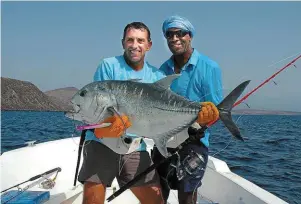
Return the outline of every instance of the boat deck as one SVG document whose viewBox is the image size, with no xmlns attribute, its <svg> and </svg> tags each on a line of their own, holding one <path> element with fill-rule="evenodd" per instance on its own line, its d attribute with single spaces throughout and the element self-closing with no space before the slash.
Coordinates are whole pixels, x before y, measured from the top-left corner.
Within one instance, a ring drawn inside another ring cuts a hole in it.
<svg viewBox="0 0 301 204">
<path fill-rule="evenodd" d="M 79 138 L 70 138 L 43 143 L 23 148 L 18 149 L 3 153 L 0 158 L 1 172 L 1 190 L 3 190 L 17 184 L 25 181 L 34 176 L 58 167 L 62 169 L 58 174 L 56 181 L 56 185 L 51 189 L 43 189 L 38 185 L 29 189 L 30 190 L 50 191 L 50 200 L 46 203 L 51 204 L 56 204 L 60 203 L 65 204 L 73 203 L 76 204 L 82 202 L 82 185 L 78 181 L 75 187 L 73 185 L 78 150 Z M 199 204 L 214 204 L 218 203 L 227 204 L 286 204 L 286 202 L 236 174 L 230 171 L 226 163 L 213 157 L 209 157 L 208 164 L 202 181 L 203 185 L 197 191 Z M 122 203 L 123 204 L 134 204 L 139 202 L 129 189 L 109 203 L 114 204 Z M 170 204 L 174 204 L 178 203 L 177 195 L 177 191 L 171 191 L 168 201 Z M 106 198 L 112 195 L 114 187 L 116 191 L 119 187 L 115 178 L 111 188 L 107 188 Z M 152 146 L 151 141 L 146 140 L 149 151 Z M 52 174 L 51 178 L 55 177 Z"/>
</svg>

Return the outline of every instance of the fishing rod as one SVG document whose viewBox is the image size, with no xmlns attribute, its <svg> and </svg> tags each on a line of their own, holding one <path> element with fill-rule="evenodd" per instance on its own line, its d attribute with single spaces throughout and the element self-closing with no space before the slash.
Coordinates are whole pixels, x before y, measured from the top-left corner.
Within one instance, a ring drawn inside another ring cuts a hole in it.
<svg viewBox="0 0 301 204">
<path fill-rule="evenodd" d="M 299 56 L 295 58 L 290 62 L 282 68 L 267 79 L 261 83 L 261 84 L 256 87 L 251 91 L 241 98 L 241 99 L 234 103 L 233 107 L 232 108 L 236 107 L 237 106 L 247 99 L 247 98 L 255 92 L 260 88 L 270 81 L 270 80 L 274 78 L 284 70 L 291 66 L 292 65 L 299 59 L 301 58 L 301 55 L 299 55 Z M 209 127 L 216 123 L 219 119 L 218 117 L 218 119 L 212 122 L 207 125 Z"/>
<path fill-rule="evenodd" d="M 61 168 L 59 167 L 52 169 L 45 172 L 41 174 L 34 176 L 29 179 L 25 181 L 15 185 L 6 189 L 0 192 L 2 193 L 7 191 L 11 189 L 19 186 L 23 184 L 28 182 L 33 181 L 42 177 L 44 177 L 50 174 L 52 175 L 55 172 L 60 172 L 61 170 Z"/>
<path fill-rule="evenodd" d="M 81 134 L 80 139 L 78 152 L 78 156 L 77 161 L 75 174 L 74 178 L 74 182 L 73 185 L 76 186 L 77 179 L 79 167 L 81 158 L 81 154 L 83 146 L 85 139 L 86 131 L 88 130 L 84 129 Z"/>
<path fill-rule="evenodd" d="M 188 139 L 184 141 L 184 142 L 174 149 L 174 150 L 171 156 L 160 161 L 161 162 L 155 163 L 153 164 L 149 167 L 143 172 L 138 175 L 133 179 L 120 188 L 120 189 L 111 195 L 107 200 L 109 202 L 111 201 L 122 193 L 126 190 L 130 188 L 132 186 L 144 176 L 149 173 L 157 167 L 162 164 L 166 162 L 170 161 L 174 158 L 177 157 L 177 152 L 181 149 L 186 145 L 192 142 L 192 139 L 188 138 Z M 275 77 L 284 70 L 294 64 L 297 60 L 301 58 L 301 54 L 299 56 L 295 58 L 277 72 L 263 82 L 251 91 L 248 93 L 235 103 L 233 104 L 232 108 L 240 104 L 245 100 L 252 94 Z M 218 119 L 212 122 L 198 130 L 198 132 L 203 132 L 208 128 L 214 124 L 220 119 L 218 117 Z M 235 91 L 234 89 L 232 92 Z"/>
<path fill-rule="evenodd" d="M 33 182 L 26 186 L 22 188 L 18 187 L 22 184 L 18 184 L 18 186 L 14 186 L 15 187 L 19 188 L 18 189 L 17 193 L 14 195 L 9 195 L 9 192 L 5 193 L 1 195 L 2 198 L 6 197 L 3 202 L 3 204 L 10 203 L 10 201 L 11 201 L 25 192 L 29 189 L 35 186 L 40 183 L 41 183 L 42 187 L 45 188 L 50 189 L 48 188 L 53 188 L 55 184 L 55 182 L 54 182 L 57 177 L 59 171 L 60 173 L 61 169 L 62 168 L 58 167 L 57 168 L 50 170 L 42 174 L 35 176 L 30 179 L 32 181 L 38 179 L 37 181 Z M 53 179 L 49 179 L 49 177 L 53 175 L 55 173 L 56 173 L 55 177 Z M 46 181 L 42 182 L 42 181 L 46 179 Z M 4 190 L 7 191 L 8 189 Z M 26 181 L 27 182 L 30 180 Z M 10 189 L 13 187 L 9 188 Z M 23 181 L 22 183 L 24 183 Z"/>
</svg>

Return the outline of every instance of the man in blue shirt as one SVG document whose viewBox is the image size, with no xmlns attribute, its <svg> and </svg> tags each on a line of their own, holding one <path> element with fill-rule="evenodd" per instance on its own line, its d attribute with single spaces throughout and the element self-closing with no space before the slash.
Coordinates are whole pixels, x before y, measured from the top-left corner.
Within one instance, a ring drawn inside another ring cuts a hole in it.
<svg viewBox="0 0 301 204">
<path fill-rule="evenodd" d="M 98 129 L 99 135 L 103 131 L 105 135 L 101 135 L 102 140 L 95 136 L 92 131 L 87 131 L 83 155 L 84 159 L 79 175 L 78 180 L 84 184 L 83 203 L 104 203 L 105 197 L 106 186 L 110 186 L 115 176 L 120 186 L 122 186 L 131 180 L 137 175 L 142 172 L 152 164 L 151 158 L 146 150 L 146 144 L 142 141 L 139 147 L 133 152 L 129 154 L 122 153 L 118 154 L 116 147 L 116 138 L 106 138 L 105 129 Z M 134 22 L 125 26 L 122 42 L 124 53 L 123 55 L 104 59 L 100 63 L 94 75 L 94 81 L 111 80 L 118 80 L 141 79 L 141 82 L 148 83 L 152 83 L 166 76 L 158 69 L 152 66 L 145 61 L 145 53 L 151 49 L 152 43 L 149 29 L 146 25 L 140 22 Z M 152 171 L 138 182 L 130 189 L 142 204 L 153 204 L 163 203 L 160 186 L 159 178 L 156 171 Z M 136 135 L 128 135 L 134 137 Z"/>
<path fill-rule="evenodd" d="M 182 74 L 179 78 L 172 83 L 171 90 L 178 94 L 183 96 L 192 101 L 204 102 L 205 101 L 210 101 L 217 105 L 222 99 L 222 88 L 221 71 L 219 65 L 215 62 L 197 51 L 196 49 L 192 48 L 191 42 L 195 32 L 193 25 L 185 18 L 178 16 L 171 16 L 164 21 L 162 29 L 169 48 L 173 55 L 166 62 L 161 65 L 160 70 L 164 72 L 166 75 L 177 74 Z M 169 163 L 161 165 L 157 170 L 161 178 L 161 185 L 165 202 L 169 195 L 169 190 L 170 188 L 179 190 L 178 191 L 179 204 L 196 203 L 197 199 L 197 188 L 201 186 L 201 183 L 208 160 L 209 132 L 206 130 L 199 142 L 186 146 L 180 154 L 181 162 L 189 155 L 192 150 L 200 155 L 203 159 L 202 166 L 195 172 L 180 179 L 176 175 L 170 172 L 171 168 Z M 155 164 L 163 158 L 155 147 L 152 156 Z M 201 126 L 197 123 L 194 123 L 188 130 L 189 134 L 194 135 Z M 173 139 L 175 141 L 182 138 L 182 141 L 174 142 L 168 146 L 173 148 L 183 142 L 184 136 Z"/>
</svg>

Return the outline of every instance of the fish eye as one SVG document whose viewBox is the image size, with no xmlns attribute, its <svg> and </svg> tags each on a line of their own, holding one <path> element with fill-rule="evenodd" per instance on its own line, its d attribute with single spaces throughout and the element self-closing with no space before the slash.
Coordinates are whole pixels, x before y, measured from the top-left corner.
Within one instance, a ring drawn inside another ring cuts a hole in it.
<svg viewBox="0 0 301 204">
<path fill-rule="evenodd" d="M 84 90 L 82 91 L 78 94 L 82 97 L 84 97 L 86 95 L 87 91 L 88 90 Z"/>
</svg>

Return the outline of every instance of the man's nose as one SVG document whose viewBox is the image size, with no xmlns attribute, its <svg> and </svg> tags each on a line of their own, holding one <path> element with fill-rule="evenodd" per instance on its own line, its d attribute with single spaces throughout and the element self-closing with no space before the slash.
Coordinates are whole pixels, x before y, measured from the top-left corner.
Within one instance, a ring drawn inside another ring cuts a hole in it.
<svg viewBox="0 0 301 204">
<path fill-rule="evenodd" d="M 138 46 L 138 41 L 136 40 L 134 40 L 132 44 L 132 48 L 137 48 Z"/>
<path fill-rule="evenodd" d="M 174 34 L 168 39 L 173 42 L 174 42 L 180 39 L 178 37 L 176 34 Z"/>
</svg>

